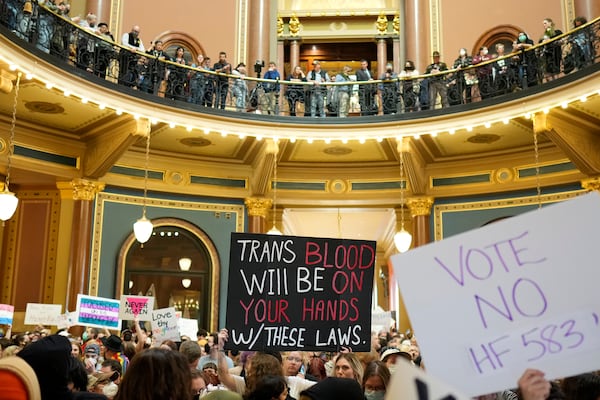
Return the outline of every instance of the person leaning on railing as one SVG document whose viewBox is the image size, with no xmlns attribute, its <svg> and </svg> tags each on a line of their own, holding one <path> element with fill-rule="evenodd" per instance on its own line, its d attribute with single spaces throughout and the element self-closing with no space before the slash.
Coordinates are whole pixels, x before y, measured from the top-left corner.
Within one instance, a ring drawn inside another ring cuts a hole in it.
<svg viewBox="0 0 600 400">
<path fill-rule="evenodd" d="M 297 108 L 299 104 L 304 103 L 305 96 L 304 95 L 305 89 L 304 85 L 298 84 L 293 84 L 293 82 L 306 82 L 306 76 L 302 70 L 301 66 L 295 66 L 292 72 L 287 79 L 290 83 L 286 87 L 284 95 L 288 103 L 289 107 L 289 116 L 296 116 Z M 310 111 L 305 109 L 305 113 Z"/>
</svg>

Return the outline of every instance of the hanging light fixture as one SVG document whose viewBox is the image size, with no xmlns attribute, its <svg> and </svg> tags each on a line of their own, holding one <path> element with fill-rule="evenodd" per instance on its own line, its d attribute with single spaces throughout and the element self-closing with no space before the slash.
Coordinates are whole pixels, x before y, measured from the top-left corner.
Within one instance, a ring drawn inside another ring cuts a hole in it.
<svg viewBox="0 0 600 400">
<path fill-rule="evenodd" d="M 272 217 L 273 225 L 271 229 L 266 233 L 269 235 L 282 235 L 282 232 L 277 229 L 276 224 L 276 213 L 277 191 L 277 161 L 278 148 L 276 147 L 274 154 L 275 160 L 273 178 L 273 208 L 272 212 L 273 216 Z M 277 143 L 274 144 L 277 146 Z"/>
<path fill-rule="evenodd" d="M 148 132 L 146 138 L 145 163 L 144 185 L 143 200 L 143 212 L 142 217 L 133 224 L 134 234 L 137 240 L 142 244 L 147 242 L 152 234 L 153 228 L 152 222 L 146 217 L 147 188 L 148 174 L 149 157 L 150 143 L 150 132 Z"/>
<path fill-rule="evenodd" d="M 178 260 L 180 270 L 183 271 L 188 271 L 190 270 L 192 261 L 191 258 L 187 257 L 183 257 Z"/>
<path fill-rule="evenodd" d="M 9 191 L 10 176 L 12 161 L 12 157 L 14 150 L 14 138 L 16 126 L 16 122 L 18 99 L 19 90 L 22 73 L 18 71 L 15 87 L 10 133 L 8 145 L 7 166 L 4 188 L 2 192 L 0 192 L 0 220 L 2 220 L 2 224 L 13 216 L 16 210 L 18 203 L 18 199 L 14 193 Z"/>
<path fill-rule="evenodd" d="M 187 289 L 188 288 L 191 286 L 191 279 L 185 278 L 181 280 L 182 286 Z"/>
<path fill-rule="evenodd" d="M 402 209 L 400 214 L 401 222 L 401 229 L 395 234 L 394 238 L 394 242 L 397 249 L 400 253 L 404 253 L 410 248 L 412 240 L 412 236 L 409 232 L 405 230 L 404 225 L 404 196 L 406 188 L 404 181 L 404 159 L 403 138 L 401 139 L 400 158 L 400 202 Z"/>
</svg>

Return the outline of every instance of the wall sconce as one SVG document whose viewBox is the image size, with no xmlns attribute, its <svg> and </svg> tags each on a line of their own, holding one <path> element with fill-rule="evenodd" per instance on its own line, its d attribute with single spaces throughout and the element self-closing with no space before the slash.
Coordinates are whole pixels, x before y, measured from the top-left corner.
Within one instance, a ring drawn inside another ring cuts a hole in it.
<svg viewBox="0 0 600 400">
<path fill-rule="evenodd" d="M 187 289 L 188 288 L 191 286 L 191 279 L 185 278 L 184 280 L 183 278 L 181 282 L 183 287 Z"/>
<path fill-rule="evenodd" d="M 20 84 L 20 80 L 22 73 L 18 72 L 16 81 L 13 108 L 8 146 L 7 163 L 7 168 L 3 192 L 0 192 L 0 220 L 2 220 L 3 226 L 5 221 L 11 218 L 14 214 L 18 205 L 18 199 L 14 193 L 9 191 L 9 187 L 12 157 L 14 150 L 14 139 L 16 124 L 18 97 Z"/>
<path fill-rule="evenodd" d="M 181 271 L 188 271 L 190 270 L 192 261 L 191 258 L 185 257 L 181 258 L 180 258 L 178 262 L 179 263 L 179 267 Z"/>
<path fill-rule="evenodd" d="M 145 164 L 144 184 L 143 205 L 143 213 L 142 217 L 135 222 L 133 226 L 135 238 L 142 244 L 147 242 L 152 235 L 153 227 L 152 223 L 146 216 L 147 187 L 148 175 L 149 154 L 150 146 L 150 132 L 148 132 L 146 139 Z"/>
</svg>

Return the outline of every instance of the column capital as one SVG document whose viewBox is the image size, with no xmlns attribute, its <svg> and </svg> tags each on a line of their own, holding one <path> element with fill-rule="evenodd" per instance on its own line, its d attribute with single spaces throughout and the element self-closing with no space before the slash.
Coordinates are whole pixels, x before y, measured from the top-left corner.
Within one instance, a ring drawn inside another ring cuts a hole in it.
<svg viewBox="0 0 600 400">
<path fill-rule="evenodd" d="M 252 217 L 256 216 L 260 217 L 267 218 L 268 213 L 272 206 L 272 199 L 251 197 L 245 199 L 245 204 L 248 209 L 248 214 Z"/>
<path fill-rule="evenodd" d="M 84 200 L 92 201 L 99 192 L 103 191 L 105 187 L 105 183 L 96 181 L 93 181 L 81 178 L 76 178 L 69 182 L 57 182 L 57 188 L 60 190 L 62 199 Z"/>
<path fill-rule="evenodd" d="M 581 187 L 589 191 L 600 191 L 600 175 L 599 177 L 595 177 L 581 180 Z"/>
<path fill-rule="evenodd" d="M 421 216 L 429 216 L 431 213 L 431 208 L 433 205 L 434 199 L 431 197 L 414 197 L 407 200 L 408 207 L 410 211 L 412 217 Z"/>
</svg>

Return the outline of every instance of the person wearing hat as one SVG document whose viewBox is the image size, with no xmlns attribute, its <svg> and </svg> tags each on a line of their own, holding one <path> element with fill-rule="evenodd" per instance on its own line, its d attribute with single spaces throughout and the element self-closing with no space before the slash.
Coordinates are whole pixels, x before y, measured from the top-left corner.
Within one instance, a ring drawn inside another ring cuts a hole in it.
<svg viewBox="0 0 600 400">
<path fill-rule="evenodd" d="M 122 373 L 124 374 L 129 363 L 128 359 L 122 352 L 122 341 L 120 337 L 116 335 L 112 334 L 110 336 L 102 338 L 102 342 L 105 348 L 105 359 L 112 359 L 116 360 L 121 364 L 122 368 Z"/>
<path fill-rule="evenodd" d="M 84 363 L 87 374 L 91 374 L 99 370 L 100 360 L 99 361 L 100 353 L 100 345 L 93 343 L 91 343 L 86 346 L 84 354 Z"/>
<path fill-rule="evenodd" d="M 441 73 L 448 70 L 448 67 L 446 63 L 440 61 L 440 55 L 439 51 L 434 51 L 432 55 L 433 59 L 433 63 L 427 66 L 424 74 L 431 75 L 428 79 L 429 83 L 428 87 L 429 89 L 429 108 L 434 110 L 438 95 L 440 96 L 442 107 L 447 107 L 449 106 L 446 81 L 447 76 Z"/>
<path fill-rule="evenodd" d="M 404 358 L 412 363 L 412 358 L 410 354 L 406 352 L 401 351 L 400 349 L 394 348 L 387 348 L 381 355 L 380 360 L 385 363 L 389 370 L 392 375 L 395 369 L 396 361 L 397 363 L 398 358 Z"/>
</svg>

